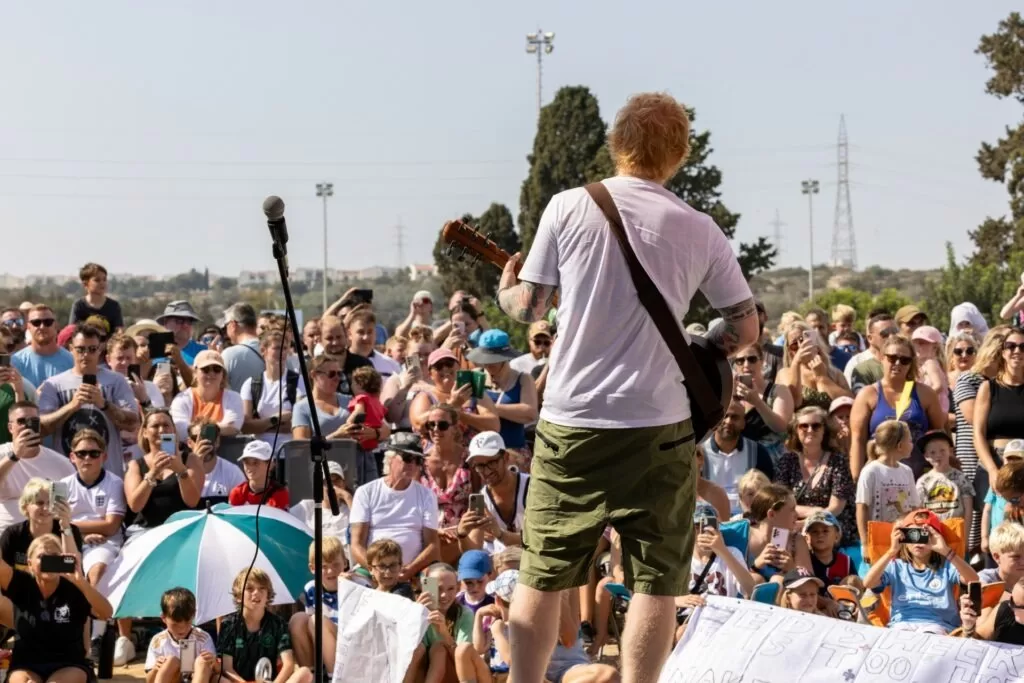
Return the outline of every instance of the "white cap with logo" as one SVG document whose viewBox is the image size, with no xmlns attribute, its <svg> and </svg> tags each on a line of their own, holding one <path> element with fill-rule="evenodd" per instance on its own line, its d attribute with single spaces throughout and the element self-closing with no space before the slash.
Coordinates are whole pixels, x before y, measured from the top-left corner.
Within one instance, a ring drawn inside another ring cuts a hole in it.
<svg viewBox="0 0 1024 683">
<path fill-rule="evenodd" d="M 499 433 L 492 431 L 486 431 L 478 434 L 470 441 L 468 452 L 467 461 L 475 457 L 493 457 L 506 449 L 504 442 Z"/>
</svg>

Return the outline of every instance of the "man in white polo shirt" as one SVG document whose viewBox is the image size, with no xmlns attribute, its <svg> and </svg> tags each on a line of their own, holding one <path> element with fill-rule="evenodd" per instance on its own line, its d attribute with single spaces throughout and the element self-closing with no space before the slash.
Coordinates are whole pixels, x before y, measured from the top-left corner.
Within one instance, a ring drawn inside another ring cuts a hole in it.
<svg viewBox="0 0 1024 683">
<path fill-rule="evenodd" d="M 31 478 L 38 477 L 55 481 L 74 474 L 75 469 L 67 457 L 41 445 L 39 430 L 39 412 L 37 406 L 29 401 L 20 401 L 11 406 L 8 415 L 8 428 L 12 436 L 12 442 L 0 446 L 0 531 L 25 519 L 19 509 L 18 503 L 22 490 Z"/>
</svg>

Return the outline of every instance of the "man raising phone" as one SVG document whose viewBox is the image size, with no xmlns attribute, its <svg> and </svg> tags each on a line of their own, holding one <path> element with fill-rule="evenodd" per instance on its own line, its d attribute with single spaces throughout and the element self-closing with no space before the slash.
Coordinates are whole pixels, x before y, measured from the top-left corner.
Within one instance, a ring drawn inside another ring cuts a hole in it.
<svg viewBox="0 0 1024 683">
<path fill-rule="evenodd" d="M 556 319 L 560 337 L 551 354 L 544 405 L 540 416 L 523 537 L 525 553 L 511 614 L 511 683 L 541 683 L 557 637 L 559 592 L 585 584 L 594 550 L 607 523 L 620 533 L 627 581 L 634 593 L 622 642 L 622 680 L 626 683 L 654 683 L 670 650 L 675 623 L 674 598 L 687 592 L 693 541 L 692 517 L 695 499 L 694 437 L 689 401 L 673 356 L 638 297 L 622 253 L 606 217 L 582 187 L 555 195 L 542 215 L 533 244 L 517 283 L 518 254 L 508 260 L 499 287 L 499 304 L 511 318 L 531 323 L 544 317 L 557 289 L 561 298 Z M 602 182 L 619 210 L 631 247 L 680 322 L 698 289 L 723 316 L 713 339 L 728 355 L 758 340 L 759 328 L 754 299 L 726 237 L 710 217 L 691 208 L 663 186 L 687 159 L 690 127 L 686 109 L 667 94 L 650 93 L 633 96 L 617 116 L 608 141 L 618 175 Z"/>
</svg>

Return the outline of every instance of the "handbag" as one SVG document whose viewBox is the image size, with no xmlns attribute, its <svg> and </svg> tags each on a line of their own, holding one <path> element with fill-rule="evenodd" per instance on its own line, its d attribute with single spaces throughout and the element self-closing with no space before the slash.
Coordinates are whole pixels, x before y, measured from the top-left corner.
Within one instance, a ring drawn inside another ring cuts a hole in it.
<svg viewBox="0 0 1024 683">
<path fill-rule="evenodd" d="M 624 256 L 640 302 L 644 306 L 674 358 L 684 378 L 683 383 L 691 400 L 691 419 L 696 441 L 701 442 L 722 420 L 733 395 L 733 380 L 732 371 L 724 352 L 705 338 L 697 336 L 688 342 L 679 324 L 674 317 L 668 304 L 638 259 L 628 240 L 617 206 L 603 182 L 587 184 L 585 189 L 606 217 Z"/>
</svg>

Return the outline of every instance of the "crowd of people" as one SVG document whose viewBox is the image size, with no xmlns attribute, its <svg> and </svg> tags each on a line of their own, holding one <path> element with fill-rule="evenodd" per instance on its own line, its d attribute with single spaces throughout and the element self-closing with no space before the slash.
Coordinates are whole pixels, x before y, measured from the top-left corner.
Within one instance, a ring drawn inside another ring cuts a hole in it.
<svg viewBox="0 0 1024 683">
<path fill-rule="evenodd" d="M 491 327 L 475 295 L 456 291 L 441 309 L 428 291 L 418 292 L 391 337 L 378 325 L 371 301 L 352 289 L 293 338 L 283 318 L 235 303 L 217 321 L 202 321 L 188 301 L 172 301 L 158 317 L 128 323 L 106 291 L 106 269 L 90 263 L 80 271 L 85 293 L 63 326 L 47 303 L 28 303 L 0 314 L 0 618 L 13 683 L 90 681 L 104 631 L 116 627 L 115 665 L 145 654 L 148 681 L 178 680 L 183 643 L 195 643 L 194 679 L 252 681 L 263 659 L 277 682 L 310 682 L 313 659 L 313 583 L 289 606 L 274 606 L 273 582 L 261 571 L 241 572 L 230 587 L 238 611 L 209 624 L 194 624 L 197 597 L 181 587 L 161 596 L 163 630 L 153 636 L 130 619 L 114 620 L 102 578 L 125 548 L 178 512 L 216 504 L 273 506 L 313 524 L 313 501 L 293 499 L 274 465 L 289 442 L 309 440 L 314 405 L 325 437 L 358 444 L 353 468 L 330 462 L 330 485 L 337 494 L 341 511 L 324 515 L 323 582 L 326 622 L 322 653 L 328 672 L 335 668 L 338 581 L 347 580 L 416 601 L 429 611 L 429 629 L 408 670 L 406 681 L 488 681 L 508 673 L 508 612 L 517 580 L 534 439 L 556 332 L 552 316 L 529 325 L 529 349 L 513 350 L 507 332 Z M 724 419 L 699 447 L 690 594 L 676 599 L 679 638 L 707 594 L 764 599 L 794 610 L 918 631 L 1024 644 L 1024 507 L 1024 328 L 988 325 L 972 303 L 954 308 L 949 333 L 942 333 L 918 307 L 873 311 L 861 328 L 851 307 L 784 313 L 774 335 L 767 329 L 768 313 L 760 306 L 762 340 L 734 354 L 735 394 Z M 600 658 L 627 604 L 619 537 L 610 525 L 596 542 L 587 585 L 561 594 L 558 644 L 545 675 L 553 683 L 618 680 L 618 672 Z M 1001 586 L 992 604 L 976 605 L 960 587 L 976 581 Z M 220 456 L 223 439 L 248 437 L 236 460 Z M 298 374 L 298 353 L 309 358 L 309 387 Z M 720 321 L 688 330 L 707 335 Z M 69 566 L 56 572 L 54 555 L 67 559 Z"/>
</svg>

